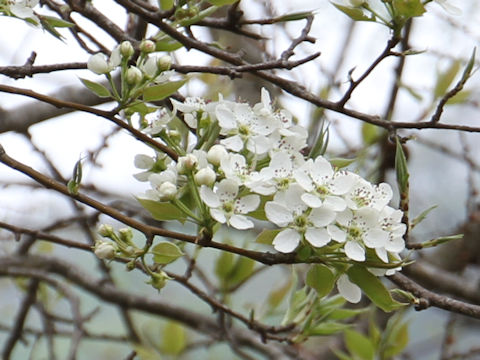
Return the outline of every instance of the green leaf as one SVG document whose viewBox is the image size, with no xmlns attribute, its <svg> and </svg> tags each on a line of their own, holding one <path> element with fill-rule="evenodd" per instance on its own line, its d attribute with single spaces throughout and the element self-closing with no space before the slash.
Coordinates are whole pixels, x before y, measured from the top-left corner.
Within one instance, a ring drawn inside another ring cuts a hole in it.
<svg viewBox="0 0 480 360">
<path fill-rule="evenodd" d="M 143 91 L 143 99 L 146 101 L 157 101 L 162 100 L 169 96 L 173 94 L 186 83 L 187 79 L 183 79 L 185 80 L 175 81 L 169 82 L 148 87 Z"/>
<path fill-rule="evenodd" d="M 342 320 L 350 318 L 359 315 L 368 311 L 369 311 L 369 308 L 354 309 L 350 309 L 341 308 L 331 311 L 328 315 L 328 319 L 333 320 Z"/>
<path fill-rule="evenodd" d="M 169 242 L 160 242 L 153 247 L 150 251 L 154 255 L 153 259 L 155 263 L 164 265 L 172 262 L 183 256 L 184 254 L 177 245 Z"/>
<path fill-rule="evenodd" d="M 228 278 L 228 277 L 234 266 L 234 256 L 233 254 L 229 252 L 223 251 L 217 258 L 215 266 L 215 273 L 221 282 L 225 282 Z"/>
<path fill-rule="evenodd" d="M 460 70 L 461 64 L 460 60 L 456 59 L 458 60 L 454 60 L 446 70 L 438 75 L 434 91 L 434 98 L 439 98 L 445 94 Z"/>
<path fill-rule="evenodd" d="M 363 293 L 378 307 L 384 311 L 389 312 L 405 305 L 394 300 L 389 292 L 380 280 L 363 266 L 357 265 L 353 265 L 348 269 L 347 274 L 350 280 L 351 281 L 362 289 Z"/>
<path fill-rule="evenodd" d="M 423 4 L 422 4 L 421 0 L 393 0 L 392 5 L 394 9 L 396 15 L 401 17 L 405 19 L 408 19 L 412 17 L 417 17 L 422 15 L 426 11 Z"/>
<path fill-rule="evenodd" d="M 268 299 L 267 301 L 271 309 L 273 309 L 279 306 L 280 304 L 284 299 L 288 293 L 291 287 L 293 282 L 291 278 L 290 278 L 288 282 L 287 282 L 279 288 L 275 289 L 269 294 Z"/>
<path fill-rule="evenodd" d="M 306 329 L 304 332 L 305 335 L 314 336 L 326 336 L 338 333 L 347 329 L 353 325 L 330 321 L 325 321 L 311 328 Z"/>
<path fill-rule="evenodd" d="M 159 0 L 159 3 L 161 10 L 167 10 L 171 9 L 174 5 L 174 0 Z"/>
<path fill-rule="evenodd" d="M 333 5 L 339 10 L 348 16 L 353 20 L 358 21 L 375 21 L 375 19 L 373 16 L 369 16 L 365 14 L 363 10 L 359 8 L 346 6 L 332 2 L 332 6 Z"/>
<path fill-rule="evenodd" d="M 252 273 L 256 262 L 252 259 L 242 256 L 238 256 L 234 266 L 232 270 L 229 275 L 229 281 L 228 286 L 234 286 L 240 283 L 244 280 L 248 278 Z"/>
<path fill-rule="evenodd" d="M 331 349 L 332 352 L 337 356 L 339 360 L 355 360 L 347 354 L 342 351 L 338 349 Z"/>
<path fill-rule="evenodd" d="M 240 0 L 208 0 L 209 3 L 213 5 L 218 6 L 230 5 L 235 3 Z"/>
<path fill-rule="evenodd" d="M 396 168 L 397 181 L 399 188 L 401 194 L 407 194 L 409 186 L 409 174 L 407 166 L 407 162 L 405 154 L 401 143 L 398 137 L 396 139 L 395 170 Z"/>
<path fill-rule="evenodd" d="M 408 323 L 399 323 L 394 326 L 388 333 L 388 335 L 385 341 L 385 349 L 383 353 L 383 358 L 389 359 L 401 353 L 405 348 L 408 344 L 409 339 L 408 328 Z"/>
<path fill-rule="evenodd" d="M 149 211 L 153 218 L 159 221 L 164 221 L 177 220 L 184 224 L 186 219 L 186 215 L 180 210 L 170 202 L 162 202 L 146 199 L 137 198 L 137 201 L 148 211 Z"/>
<path fill-rule="evenodd" d="M 310 268 L 306 276 L 306 284 L 316 290 L 319 298 L 321 298 L 325 296 L 331 292 L 334 286 L 335 282 L 335 276 L 331 270 L 327 266 L 320 264 L 313 264 Z"/>
<path fill-rule="evenodd" d="M 157 108 L 148 106 L 143 102 L 139 102 L 124 109 L 127 115 L 133 115 L 134 113 L 138 113 L 143 116 L 144 116 L 157 110 Z"/>
<path fill-rule="evenodd" d="M 368 123 L 364 123 L 362 124 L 362 128 L 361 130 L 363 143 L 368 146 L 369 145 L 375 144 L 378 140 L 380 136 L 380 132 L 378 127 L 375 125 Z"/>
<path fill-rule="evenodd" d="M 434 205 L 429 208 L 425 210 L 421 213 L 414 219 L 412 221 L 410 225 L 410 229 L 412 229 L 426 218 L 429 213 L 436 208 L 437 208 L 438 205 Z"/>
<path fill-rule="evenodd" d="M 90 90 L 93 92 L 98 96 L 104 98 L 108 97 L 112 97 L 110 92 L 107 88 L 100 84 L 89 80 L 80 78 L 81 82 Z"/>
<path fill-rule="evenodd" d="M 338 158 L 332 158 L 334 159 L 329 159 L 329 161 L 332 165 L 334 167 L 338 169 L 340 169 L 348 166 L 354 162 L 356 161 L 356 159 Z"/>
<path fill-rule="evenodd" d="M 257 237 L 255 241 L 255 242 L 268 245 L 271 245 L 273 241 L 276 236 L 281 230 L 282 229 L 269 230 L 271 229 L 266 229 L 261 232 Z"/>
<path fill-rule="evenodd" d="M 375 350 L 374 346 L 369 338 L 355 330 L 347 329 L 345 331 L 345 344 L 350 353 L 356 358 L 364 360 L 373 360 L 375 355 Z"/>
<path fill-rule="evenodd" d="M 463 90 L 459 92 L 452 97 L 448 99 L 446 105 L 452 105 L 463 104 L 467 102 L 471 97 L 472 95 L 472 91 L 470 90 Z"/>
<path fill-rule="evenodd" d="M 170 355 L 177 356 L 184 350 L 187 344 L 186 337 L 186 332 L 184 327 L 177 322 L 169 321 L 164 328 L 162 334 L 163 335 L 161 348 L 163 353 Z"/>
<path fill-rule="evenodd" d="M 442 237 L 437 238 L 421 243 L 422 248 L 428 248 L 437 246 L 441 244 L 455 240 L 462 239 L 464 235 L 462 234 L 457 234 L 455 235 L 454 235 Z"/>
<path fill-rule="evenodd" d="M 156 47 L 156 51 L 160 51 L 171 52 L 183 47 L 183 44 L 172 38 L 170 36 L 164 35 L 155 43 Z"/>
<path fill-rule="evenodd" d="M 304 11 L 302 12 L 296 12 L 284 15 L 279 17 L 275 19 L 275 23 L 276 22 L 296 21 L 306 19 L 307 17 L 315 15 L 313 11 Z"/>
<path fill-rule="evenodd" d="M 38 15 L 41 20 L 47 22 L 50 26 L 55 27 L 72 27 L 76 25 L 70 22 L 59 18 L 48 16 L 42 15 Z"/>
</svg>

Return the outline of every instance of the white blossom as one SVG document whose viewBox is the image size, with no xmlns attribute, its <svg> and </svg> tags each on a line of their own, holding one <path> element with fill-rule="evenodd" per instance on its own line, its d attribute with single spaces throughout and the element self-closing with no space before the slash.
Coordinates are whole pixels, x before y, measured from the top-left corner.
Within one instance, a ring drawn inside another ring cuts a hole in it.
<svg viewBox="0 0 480 360">
<path fill-rule="evenodd" d="M 235 181 L 228 179 L 223 179 L 221 182 L 216 184 L 213 190 L 203 184 L 200 189 L 200 196 L 202 200 L 210 209 L 211 216 L 220 223 L 225 223 L 237 229 L 242 230 L 252 228 L 255 224 L 244 215 L 252 211 L 256 210 L 260 202 L 259 195 L 247 195 L 242 197 L 238 197 L 239 187 Z"/>
</svg>

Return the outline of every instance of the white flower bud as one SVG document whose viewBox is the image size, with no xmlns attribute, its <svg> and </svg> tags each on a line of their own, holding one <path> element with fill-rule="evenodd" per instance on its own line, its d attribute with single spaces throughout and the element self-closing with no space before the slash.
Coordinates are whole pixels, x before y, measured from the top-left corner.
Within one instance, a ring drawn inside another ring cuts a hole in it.
<svg viewBox="0 0 480 360">
<path fill-rule="evenodd" d="M 223 145 L 222 145 L 216 144 L 218 145 L 213 145 L 209 150 L 207 154 L 207 160 L 212 164 L 216 166 L 219 166 L 222 159 L 228 156 L 228 155 L 227 151 Z"/>
<path fill-rule="evenodd" d="M 130 66 L 126 73 L 126 82 L 130 85 L 135 85 L 141 82 L 143 75 L 141 71 L 137 67 L 133 66 Z"/>
<path fill-rule="evenodd" d="M 172 63 L 172 59 L 170 56 L 166 55 L 157 59 L 157 66 L 160 71 L 165 71 L 170 69 Z"/>
<path fill-rule="evenodd" d="M 172 183 L 167 181 L 167 182 L 162 183 L 158 189 L 159 198 L 163 201 L 168 200 L 172 200 L 176 195 L 178 191 L 177 186 Z"/>
<path fill-rule="evenodd" d="M 111 237 L 113 234 L 114 236 L 114 230 L 112 226 L 105 224 L 101 224 L 98 229 L 98 232 L 100 236 L 105 237 Z"/>
<path fill-rule="evenodd" d="M 145 63 L 141 65 L 141 68 L 146 76 L 149 78 L 153 78 L 156 76 L 158 72 L 157 61 L 156 57 L 152 56 L 150 56 L 145 62 Z"/>
<path fill-rule="evenodd" d="M 129 41 L 123 41 L 120 45 L 120 52 L 123 57 L 129 59 L 134 53 L 134 49 L 132 45 Z"/>
<path fill-rule="evenodd" d="M 198 160 L 196 156 L 192 154 L 186 154 L 188 155 L 178 158 L 177 165 L 177 170 L 179 174 L 184 174 L 194 169 L 198 162 Z"/>
<path fill-rule="evenodd" d="M 87 64 L 87 68 L 91 71 L 99 75 L 108 73 L 111 69 L 106 59 L 105 55 L 101 53 L 97 53 L 97 54 L 91 56 L 88 61 Z"/>
<path fill-rule="evenodd" d="M 216 179 L 216 175 L 214 171 L 210 168 L 206 167 L 201 169 L 195 174 L 194 178 L 198 186 L 204 185 L 209 186 L 212 186 Z"/>
<path fill-rule="evenodd" d="M 144 52 L 145 53 L 150 53 L 155 51 L 156 47 L 154 42 L 150 40 L 143 40 L 140 45 L 140 51 Z"/>
<path fill-rule="evenodd" d="M 118 232 L 120 239 L 126 243 L 130 243 L 133 237 L 133 233 L 131 229 L 129 228 L 122 228 L 118 230 Z"/>
<path fill-rule="evenodd" d="M 109 260 L 113 259 L 115 256 L 116 251 L 116 247 L 113 243 L 107 242 L 97 242 L 95 246 L 94 252 L 96 256 L 100 259 L 104 259 Z"/>
</svg>

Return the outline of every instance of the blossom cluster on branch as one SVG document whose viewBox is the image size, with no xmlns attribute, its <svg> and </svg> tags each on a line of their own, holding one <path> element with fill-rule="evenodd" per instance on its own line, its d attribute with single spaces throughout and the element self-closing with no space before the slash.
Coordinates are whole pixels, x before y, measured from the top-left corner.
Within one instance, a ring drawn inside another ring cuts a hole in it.
<svg viewBox="0 0 480 360">
<path fill-rule="evenodd" d="M 373 185 L 356 173 L 334 166 L 323 155 L 307 156 L 307 131 L 295 123 L 291 113 L 284 109 L 274 110 L 268 91 L 262 88 L 260 102 L 252 107 L 248 104 L 226 100 L 221 95 L 218 101 L 210 102 L 200 98 L 187 98 L 182 102 L 172 99 L 173 111 L 160 109 L 145 120 L 143 131 L 164 141 L 180 155 L 176 162 L 159 153 L 154 158 L 141 154 L 136 156 L 135 165 L 145 171 L 134 175 L 138 180 L 150 182 L 151 188 L 141 197 L 161 203 L 171 202 L 201 229 L 206 229 L 212 235 L 221 223 L 239 230 L 247 230 L 255 227 L 255 221 L 271 223 L 258 238 L 269 238 L 276 251 L 284 253 L 296 252 L 322 258 L 324 262 L 334 267 L 340 281 L 336 284 L 346 299 L 356 303 L 360 298 L 359 289 L 344 276 L 345 264 L 356 262 L 373 264 L 371 271 L 378 275 L 389 275 L 395 272 L 401 262 L 400 253 L 405 247 L 403 237 L 407 227 L 402 222 L 402 211 L 389 206 L 393 192 L 389 184 Z M 182 118 L 195 137 L 181 131 L 174 119 Z"/>
</svg>

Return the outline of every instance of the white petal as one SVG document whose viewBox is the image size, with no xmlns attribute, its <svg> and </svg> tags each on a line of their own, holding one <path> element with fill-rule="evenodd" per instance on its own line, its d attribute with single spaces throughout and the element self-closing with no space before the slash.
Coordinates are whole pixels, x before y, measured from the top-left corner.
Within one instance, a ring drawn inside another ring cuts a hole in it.
<svg viewBox="0 0 480 360">
<path fill-rule="evenodd" d="M 376 248 L 375 251 L 377 255 L 383 262 L 388 263 L 389 261 L 387 251 L 386 252 L 385 248 Z"/>
<path fill-rule="evenodd" d="M 247 147 L 250 151 L 258 155 L 266 154 L 267 153 L 271 150 L 272 146 L 271 142 L 266 136 L 260 135 L 250 137 Z"/>
<path fill-rule="evenodd" d="M 143 154 L 137 154 L 134 159 L 134 165 L 136 168 L 143 169 L 151 169 L 155 163 L 151 156 L 150 156 Z"/>
<path fill-rule="evenodd" d="M 306 232 L 305 233 L 305 237 L 308 242 L 312 245 L 316 247 L 320 247 L 325 246 L 329 242 L 331 238 L 327 230 L 323 228 L 322 229 L 314 228 L 308 228 Z"/>
<path fill-rule="evenodd" d="M 222 224 L 227 222 L 227 219 L 225 214 L 222 210 L 215 208 L 211 208 L 210 211 L 211 216 L 216 220 Z"/>
<path fill-rule="evenodd" d="M 204 185 L 202 185 L 200 189 L 200 196 L 202 200 L 207 206 L 211 208 L 215 208 L 220 207 L 221 203 L 219 198 L 218 195 L 213 192 L 213 190 L 208 187 Z"/>
<path fill-rule="evenodd" d="M 349 241 L 345 244 L 344 249 L 347 256 L 347 257 L 353 260 L 358 261 L 360 262 L 365 261 L 365 251 L 361 245 L 354 241 Z"/>
<path fill-rule="evenodd" d="M 301 197 L 302 201 L 308 206 L 311 208 L 317 208 L 321 206 L 322 206 L 322 200 L 316 195 L 309 193 L 304 193 Z"/>
<path fill-rule="evenodd" d="M 248 195 L 236 200 L 235 205 L 235 212 L 237 213 L 246 214 L 257 209 L 257 208 L 260 203 L 260 197 L 257 195 Z"/>
<path fill-rule="evenodd" d="M 228 222 L 231 226 L 237 229 L 242 230 L 248 229 L 254 227 L 254 223 L 246 217 L 243 215 L 238 215 L 234 214 L 236 215 L 232 215 Z"/>
<path fill-rule="evenodd" d="M 337 213 L 332 210 L 325 207 L 320 207 L 312 210 L 308 218 L 317 227 L 323 227 L 328 225 L 334 221 L 336 217 Z"/>
<path fill-rule="evenodd" d="M 228 130 L 237 128 L 237 123 L 235 115 L 227 106 L 223 105 L 217 105 L 215 113 L 219 124 L 222 129 Z"/>
<path fill-rule="evenodd" d="M 384 247 L 386 244 L 388 240 L 388 233 L 378 228 L 374 229 L 371 229 L 366 232 L 363 237 L 363 241 L 367 247 L 372 248 L 377 248 Z"/>
<path fill-rule="evenodd" d="M 338 196 L 332 196 L 328 195 L 330 196 L 326 196 L 323 203 L 325 207 L 326 207 L 338 212 L 342 211 L 346 209 L 347 205 L 344 199 Z"/>
<path fill-rule="evenodd" d="M 337 281 L 337 288 L 340 294 L 348 301 L 352 303 L 358 303 L 361 298 L 361 289 L 355 284 L 350 281 L 347 275 L 341 274 Z"/>
<path fill-rule="evenodd" d="M 292 213 L 289 209 L 282 205 L 276 202 L 270 201 L 265 204 L 265 211 L 267 219 L 277 225 L 281 227 L 287 226 L 289 224 L 293 221 L 293 217 Z"/>
<path fill-rule="evenodd" d="M 216 193 L 218 196 L 221 202 L 225 202 L 234 200 L 236 197 L 238 193 L 239 187 L 237 183 L 233 180 L 231 179 L 223 179 L 218 185 L 218 187 Z"/>
<path fill-rule="evenodd" d="M 327 230 L 332 239 L 338 242 L 345 242 L 346 238 L 346 232 L 337 226 L 333 224 L 331 224 L 327 226 Z"/>
<path fill-rule="evenodd" d="M 394 237 L 396 238 L 390 239 L 387 242 L 385 246 L 385 249 L 391 252 L 395 252 L 397 253 L 402 251 L 405 247 L 405 243 L 403 238 L 399 237 Z"/>
<path fill-rule="evenodd" d="M 274 248 L 278 251 L 284 253 L 289 253 L 295 250 L 299 243 L 301 239 L 301 235 L 296 231 L 292 229 L 285 229 L 276 236 L 273 241 Z"/>
<path fill-rule="evenodd" d="M 226 148 L 237 152 L 242 150 L 244 146 L 244 144 L 240 136 L 236 135 L 235 136 L 229 137 L 224 139 L 219 142 L 226 147 Z"/>
<path fill-rule="evenodd" d="M 331 185 L 331 190 L 332 194 L 337 195 L 343 195 L 350 191 L 357 180 L 358 175 L 350 172 L 342 172 L 335 174 L 332 180 Z"/>
</svg>

